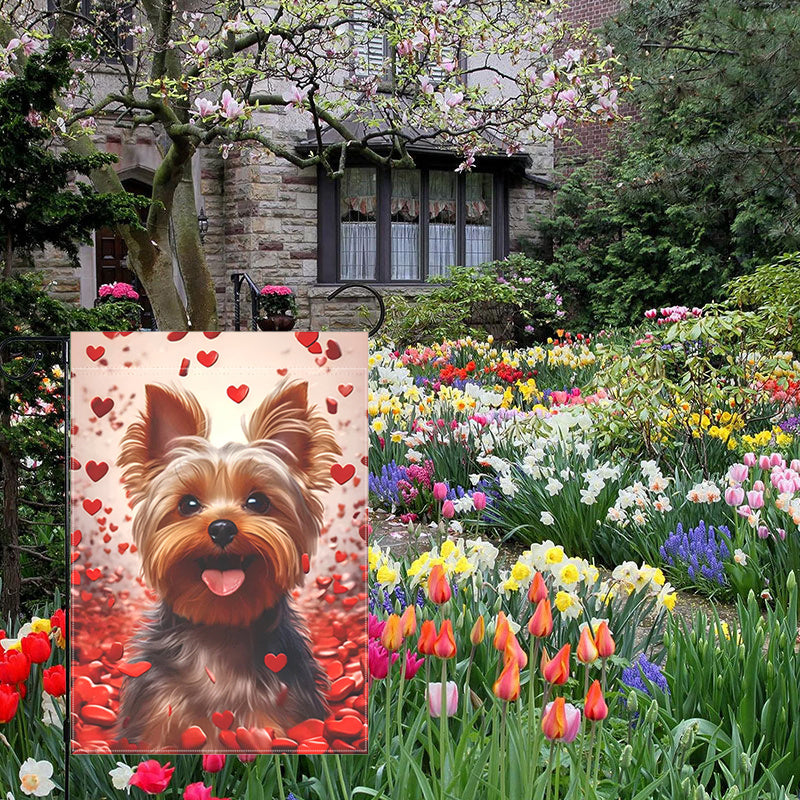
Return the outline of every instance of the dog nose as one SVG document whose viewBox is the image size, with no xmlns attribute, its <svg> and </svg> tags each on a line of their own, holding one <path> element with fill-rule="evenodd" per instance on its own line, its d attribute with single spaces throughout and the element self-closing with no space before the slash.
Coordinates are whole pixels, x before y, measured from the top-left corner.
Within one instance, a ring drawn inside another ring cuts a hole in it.
<svg viewBox="0 0 800 800">
<path fill-rule="evenodd" d="M 224 519 L 212 521 L 208 526 L 208 533 L 213 542 L 223 548 L 231 542 L 238 531 L 236 524 L 230 520 Z"/>
</svg>

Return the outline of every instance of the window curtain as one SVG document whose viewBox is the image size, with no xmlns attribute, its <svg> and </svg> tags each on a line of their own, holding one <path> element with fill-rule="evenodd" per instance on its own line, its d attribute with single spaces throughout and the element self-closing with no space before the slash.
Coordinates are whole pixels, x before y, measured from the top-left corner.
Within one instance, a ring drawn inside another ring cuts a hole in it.
<svg viewBox="0 0 800 800">
<path fill-rule="evenodd" d="M 341 222 L 341 280 L 355 281 L 376 279 L 377 227 L 375 222 Z"/>
<path fill-rule="evenodd" d="M 419 223 L 405 223 L 393 221 L 391 227 L 392 271 L 391 276 L 392 280 L 419 280 Z"/>
<path fill-rule="evenodd" d="M 475 266 L 493 260 L 493 252 L 492 229 L 491 225 L 474 225 L 466 224 L 466 266 Z"/>
</svg>

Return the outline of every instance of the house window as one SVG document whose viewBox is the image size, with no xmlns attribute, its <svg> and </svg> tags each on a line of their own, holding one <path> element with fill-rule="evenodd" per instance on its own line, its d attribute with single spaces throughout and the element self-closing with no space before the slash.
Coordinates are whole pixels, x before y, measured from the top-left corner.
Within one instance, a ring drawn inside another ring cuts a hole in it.
<svg viewBox="0 0 800 800">
<path fill-rule="evenodd" d="M 392 171 L 361 166 L 348 168 L 341 180 L 333 181 L 319 171 L 319 277 L 322 282 L 363 281 L 382 283 L 403 282 L 424 282 L 428 277 L 447 276 L 453 265 L 473 266 L 506 256 L 508 248 L 507 234 L 505 174 L 484 172 L 458 174 L 451 170 L 431 168 Z"/>
</svg>

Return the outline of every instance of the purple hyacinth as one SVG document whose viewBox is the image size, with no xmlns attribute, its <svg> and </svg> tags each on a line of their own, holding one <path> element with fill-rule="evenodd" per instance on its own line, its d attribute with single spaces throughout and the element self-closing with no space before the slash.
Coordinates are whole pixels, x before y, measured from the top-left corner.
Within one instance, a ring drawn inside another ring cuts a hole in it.
<svg viewBox="0 0 800 800">
<path fill-rule="evenodd" d="M 793 416 L 780 423 L 779 426 L 784 433 L 795 434 L 800 431 L 800 416 Z"/>
<path fill-rule="evenodd" d="M 712 526 L 707 527 L 702 519 L 696 527 L 685 532 L 681 523 L 677 525 L 676 529 L 659 549 L 660 554 L 666 565 L 686 568 L 689 577 L 692 581 L 698 576 L 722 585 L 727 583 L 723 561 L 730 557 L 730 532 L 726 526 L 720 526 L 716 529 Z"/>
<path fill-rule="evenodd" d="M 627 687 L 639 690 L 651 696 L 648 686 L 645 682 L 645 678 L 649 683 L 658 687 L 663 692 L 669 695 L 670 691 L 666 679 L 658 666 L 649 661 L 645 653 L 640 653 L 630 666 L 622 671 L 621 682 Z"/>
<path fill-rule="evenodd" d="M 401 501 L 401 487 L 397 485 L 408 481 L 407 470 L 406 466 L 398 466 L 393 459 L 389 464 L 383 466 L 379 475 L 371 472 L 369 476 L 369 492 L 375 495 L 384 503 L 388 505 L 399 505 Z"/>
</svg>

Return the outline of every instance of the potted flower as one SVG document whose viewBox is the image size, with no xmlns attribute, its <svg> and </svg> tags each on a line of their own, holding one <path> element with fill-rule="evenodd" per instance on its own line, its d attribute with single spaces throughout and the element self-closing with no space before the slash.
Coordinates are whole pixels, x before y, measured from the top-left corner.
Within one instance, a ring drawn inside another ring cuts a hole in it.
<svg viewBox="0 0 800 800">
<path fill-rule="evenodd" d="M 289 286 L 279 285 L 266 285 L 260 290 L 258 305 L 260 314 L 257 323 L 261 330 L 270 331 L 291 330 L 294 326 L 296 321 L 297 307 L 295 296 Z"/>
<path fill-rule="evenodd" d="M 122 303 L 133 304 L 130 307 L 130 312 L 125 312 L 131 323 L 136 328 L 141 327 L 141 307 L 138 303 L 140 295 L 131 284 L 124 282 L 115 282 L 101 285 L 98 290 L 98 295 L 94 303 L 95 307 L 111 303 Z"/>
</svg>

